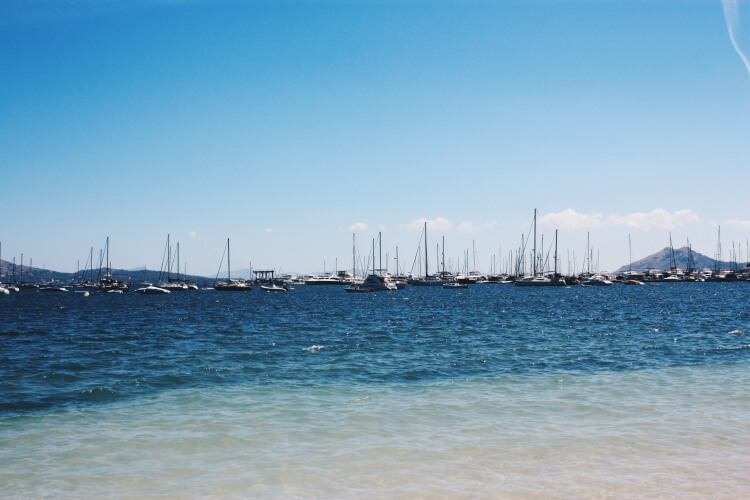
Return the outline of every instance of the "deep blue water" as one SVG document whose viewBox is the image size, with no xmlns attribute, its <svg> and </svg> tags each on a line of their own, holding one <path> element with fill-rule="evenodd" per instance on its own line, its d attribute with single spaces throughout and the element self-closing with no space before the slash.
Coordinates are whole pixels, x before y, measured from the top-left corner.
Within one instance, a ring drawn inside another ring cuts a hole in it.
<svg viewBox="0 0 750 500">
<path fill-rule="evenodd" d="M 750 283 L 695 283 L 638 287 L 614 286 L 603 288 L 527 289 L 498 285 L 476 286 L 467 290 L 412 288 L 391 292 L 347 295 L 340 287 L 299 287 L 288 294 L 244 293 L 222 293 L 206 290 L 145 297 L 135 294 L 48 294 L 25 290 L 0 299 L 0 412 L 8 414 L 48 410 L 73 405 L 90 405 L 154 395 L 165 390 L 247 384 L 270 385 L 397 384 L 549 372 L 608 372 L 719 363 L 746 363 L 750 358 Z"/>
</svg>

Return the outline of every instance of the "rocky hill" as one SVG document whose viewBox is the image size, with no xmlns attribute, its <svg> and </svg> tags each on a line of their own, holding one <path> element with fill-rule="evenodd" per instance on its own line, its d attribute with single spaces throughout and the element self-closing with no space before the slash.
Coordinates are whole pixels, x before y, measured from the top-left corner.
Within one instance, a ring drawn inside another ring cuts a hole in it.
<svg viewBox="0 0 750 500">
<path fill-rule="evenodd" d="M 645 269 L 669 270 L 671 266 L 671 254 L 669 246 L 653 254 L 632 263 L 632 266 L 624 265 L 615 272 L 619 273 L 629 269 L 629 267 L 636 271 L 642 271 Z M 692 255 L 694 262 L 694 268 L 698 270 L 706 268 L 715 269 L 716 260 L 706 256 L 693 250 Z M 676 265 L 684 270 L 688 269 L 688 257 L 689 251 L 688 247 L 683 247 L 678 249 L 674 249 L 674 258 Z M 733 269 L 733 267 L 744 268 L 746 263 L 733 264 L 722 260 L 719 264 L 719 269 Z"/>
<path fill-rule="evenodd" d="M 24 266 L 22 276 L 20 266 L 16 265 L 15 282 L 23 282 L 38 283 L 54 281 L 60 283 L 69 283 L 78 281 L 76 273 L 69 273 L 59 272 L 33 267 Z M 112 278 L 128 283 L 139 284 L 144 282 L 155 283 L 159 282 L 160 271 L 143 269 L 133 270 L 111 269 Z M 13 282 L 13 263 L 3 260 L 0 264 L 0 282 L 7 283 Z M 187 280 L 202 286 L 213 280 L 200 276 L 187 276 Z M 91 278 L 90 271 L 82 271 L 80 276 L 83 280 Z M 99 279 L 98 270 L 94 270 L 93 280 Z"/>
</svg>

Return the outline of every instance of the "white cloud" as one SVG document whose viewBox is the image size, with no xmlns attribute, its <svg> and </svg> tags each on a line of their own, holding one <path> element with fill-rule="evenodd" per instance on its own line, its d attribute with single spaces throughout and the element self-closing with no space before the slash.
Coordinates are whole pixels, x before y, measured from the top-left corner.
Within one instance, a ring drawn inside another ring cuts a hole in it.
<svg viewBox="0 0 750 500">
<path fill-rule="evenodd" d="M 367 224 L 363 222 L 358 222 L 348 227 L 348 230 L 353 231 L 366 231 L 368 228 L 368 224 Z"/>
<path fill-rule="evenodd" d="M 196 231 L 191 231 L 189 234 L 190 238 L 195 239 L 196 239 L 198 235 Z"/>
<path fill-rule="evenodd" d="M 452 223 L 446 218 L 438 216 L 438 217 L 434 219 L 420 218 L 407 224 L 402 224 L 401 227 L 408 228 L 415 231 L 421 231 L 423 228 L 426 221 L 428 230 L 435 231 L 446 231 L 452 228 Z"/>
<path fill-rule="evenodd" d="M 687 223 L 700 222 L 700 217 L 691 209 L 682 209 L 672 213 L 663 209 L 655 209 L 649 212 L 637 212 L 625 215 L 614 214 L 606 216 L 600 213 L 586 214 L 580 214 L 572 209 L 567 209 L 561 212 L 546 214 L 538 219 L 539 224 L 570 231 L 596 229 L 608 226 L 624 226 L 635 229 L 645 230 L 658 229 L 671 230 L 682 226 Z"/>
<path fill-rule="evenodd" d="M 750 230 L 750 220 L 744 220 L 732 219 L 730 220 L 724 221 L 724 225 L 734 226 L 738 227 L 742 229 Z"/>
<path fill-rule="evenodd" d="M 673 213 L 663 209 L 655 209 L 647 213 L 634 213 L 623 216 L 617 215 L 610 215 L 607 219 L 608 224 L 626 226 L 631 228 L 645 230 L 656 229 L 671 230 L 682 226 L 686 223 L 696 222 L 700 222 L 700 217 L 690 209 L 679 210 Z"/>
<path fill-rule="evenodd" d="M 271 227 L 265 229 L 266 234 L 267 233 L 271 233 L 273 232 L 273 228 L 269 228 Z"/>
<path fill-rule="evenodd" d="M 567 231 L 583 230 L 588 229 L 597 229 L 602 227 L 604 218 L 602 214 L 598 213 L 592 214 L 580 214 L 571 208 L 558 213 L 550 213 L 543 216 L 538 219 L 539 224 Z"/>
<path fill-rule="evenodd" d="M 464 221 L 457 226 L 457 230 L 462 233 L 473 233 L 480 232 L 481 230 L 495 226 L 496 222 L 489 222 L 481 224 L 475 224 L 471 221 Z"/>
</svg>

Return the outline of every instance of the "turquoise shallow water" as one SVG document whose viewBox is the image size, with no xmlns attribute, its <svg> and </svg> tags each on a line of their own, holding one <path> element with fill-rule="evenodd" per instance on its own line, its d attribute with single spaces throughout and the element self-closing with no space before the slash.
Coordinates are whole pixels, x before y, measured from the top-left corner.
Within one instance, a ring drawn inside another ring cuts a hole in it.
<svg viewBox="0 0 750 500">
<path fill-rule="evenodd" d="M 339 289 L 299 289 L 282 296 L 255 294 L 240 296 L 204 291 L 191 295 L 162 297 L 19 294 L 0 304 L 3 319 L 0 340 L 0 492 L 9 497 L 68 496 L 338 496 L 681 497 L 738 497 L 750 494 L 750 390 L 749 288 L 744 284 L 685 284 L 665 287 L 544 290 L 491 286 L 461 292 L 418 289 L 351 297 Z"/>
</svg>

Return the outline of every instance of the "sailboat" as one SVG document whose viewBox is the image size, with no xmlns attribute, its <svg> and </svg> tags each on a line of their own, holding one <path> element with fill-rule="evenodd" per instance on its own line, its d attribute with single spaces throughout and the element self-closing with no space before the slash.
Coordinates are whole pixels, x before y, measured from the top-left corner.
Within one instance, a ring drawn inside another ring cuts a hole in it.
<svg viewBox="0 0 750 500">
<path fill-rule="evenodd" d="M 137 288 L 135 291 L 140 294 L 157 295 L 163 295 L 171 293 L 171 291 L 164 288 L 155 286 L 149 283 L 146 287 Z"/>
<path fill-rule="evenodd" d="M 373 292 L 374 288 L 371 286 L 363 284 L 365 283 L 362 281 L 355 281 L 348 286 L 347 285 L 344 289 L 346 293 L 366 293 Z M 353 232 L 352 245 L 352 276 L 356 277 L 356 237 Z"/>
<path fill-rule="evenodd" d="M 408 282 L 408 277 L 405 275 L 399 273 L 399 261 L 398 246 L 396 246 L 396 254 L 395 258 L 396 270 L 396 274 L 391 276 L 390 277 L 392 282 L 396 285 L 397 289 L 403 289 L 407 286 Z"/>
<path fill-rule="evenodd" d="M 106 237 L 105 252 L 106 257 L 105 268 L 106 271 L 104 277 L 100 279 L 98 287 L 103 291 L 121 293 L 130 289 L 123 281 L 112 278 L 109 256 L 109 237 Z M 100 268 L 100 276 L 101 274 L 101 266 Z"/>
<path fill-rule="evenodd" d="M 677 267 L 675 258 L 673 245 L 671 235 L 669 232 L 669 238 L 670 266 L 668 276 L 665 277 L 663 281 L 668 282 L 679 282 L 684 281 L 684 274 L 681 268 Z"/>
<path fill-rule="evenodd" d="M 463 274 L 456 276 L 455 281 L 461 284 L 466 284 L 489 283 L 488 277 L 486 276 L 476 269 L 476 251 L 474 241 L 472 241 L 473 269 L 475 270 L 469 271 L 468 268 L 469 257 L 467 249 L 464 261 L 465 263 L 465 270 Z M 443 273 L 444 277 L 445 273 Z"/>
<path fill-rule="evenodd" d="M 230 250 L 230 240 L 227 238 L 226 250 L 228 267 L 227 280 L 223 282 L 219 282 L 214 284 L 213 288 L 218 291 L 248 291 L 252 290 L 252 285 L 243 281 L 231 279 Z"/>
<path fill-rule="evenodd" d="M 160 280 L 159 287 L 170 291 L 184 291 L 188 290 L 187 285 L 178 278 L 171 278 L 171 253 L 170 236 L 168 233 L 167 244 L 167 264 L 166 269 L 167 279 L 165 283 Z M 179 276 L 179 242 L 178 245 L 178 256 L 177 267 Z"/>
<path fill-rule="evenodd" d="M 427 232 L 427 222 L 424 222 L 424 231 L 425 265 L 425 274 L 423 279 L 414 280 L 411 285 L 418 286 L 441 286 L 447 281 L 443 279 L 436 276 L 430 276 L 428 270 L 428 257 Z"/>
<path fill-rule="evenodd" d="M 382 235 L 380 232 L 378 237 L 381 256 L 381 265 L 379 265 L 380 269 L 375 270 L 375 244 L 374 239 L 372 245 L 372 256 L 373 268 L 371 273 L 358 286 L 362 288 L 358 290 L 352 290 L 348 286 L 346 291 L 350 293 L 353 291 L 377 291 L 396 290 L 397 288 L 396 284 L 390 281 L 390 278 L 382 274 Z"/>
<path fill-rule="evenodd" d="M 161 273 L 159 281 L 160 281 L 159 286 L 156 286 L 150 283 L 144 283 L 145 286 L 135 289 L 136 293 L 144 295 L 163 295 L 170 294 L 171 290 L 167 289 L 165 284 L 161 283 Z M 169 236 L 168 234 L 167 245 L 167 267 L 169 267 Z"/>
<path fill-rule="evenodd" d="M 534 233 L 534 241 L 532 257 L 533 261 L 532 270 L 532 274 L 524 277 L 522 279 L 514 281 L 514 285 L 523 287 L 554 286 L 566 286 L 567 284 L 560 274 L 557 271 L 557 229 L 555 233 L 554 274 L 549 277 L 537 272 L 536 231 L 537 209 L 534 209 L 533 229 Z"/>
<path fill-rule="evenodd" d="M 629 264 L 628 269 L 623 275 L 623 284 L 630 285 L 644 285 L 644 275 L 632 270 L 632 248 L 630 234 L 629 237 Z"/>
<path fill-rule="evenodd" d="M 24 272 L 23 265 L 23 253 L 21 254 L 20 271 L 20 278 L 19 283 L 16 284 L 19 289 L 38 289 L 39 287 L 38 285 L 33 283 L 29 281 L 24 281 L 24 277 L 23 272 Z M 33 270 L 33 262 L 30 258 L 29 271 L 29 279 L 32 279 L 31 275 Z"/>
</svg>

